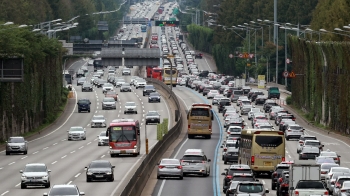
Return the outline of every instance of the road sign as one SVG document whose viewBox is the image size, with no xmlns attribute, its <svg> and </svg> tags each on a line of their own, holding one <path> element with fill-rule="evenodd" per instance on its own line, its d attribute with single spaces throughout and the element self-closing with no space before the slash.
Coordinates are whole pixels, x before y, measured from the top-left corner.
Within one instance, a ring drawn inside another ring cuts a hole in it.
<svg viewBox="0 0 350 196">
<path fill-rule="evenodd" d="M 290 63 L 290 59 L 288 57 L 286 60 L 287 65 L 288 64 Z"/>
<path fill-rule="evenodd" d="M 243 58 L 249 58 L 249 54 L 248 53 L 244 53 L 243 56 Z"/>
<path fill-rule="evenodd" d="M 249 54 L 249 58 L 253 58 L 254 56 L 254 54 Z"/>
<path fill-rule="evenodd" d="M 289 77 L 289 72 L 288 71 L 284 71 L 283 74 L 283 75 L 285 78 Z"/>
<path fill-rule="evenodd" d="M 294 72 L 292 70 L 289 74 L 289 78 L 295 78 L 296 76 Z"/>
<path fill-rule="evenodd" d="M 233 58 L 233 54 L 229 54 L 229 58 Z"/>
<path fill-rule="evenodd" d="M 243 54 L 239 54 L 239 58 L 243 58 Z"/>
</svg>

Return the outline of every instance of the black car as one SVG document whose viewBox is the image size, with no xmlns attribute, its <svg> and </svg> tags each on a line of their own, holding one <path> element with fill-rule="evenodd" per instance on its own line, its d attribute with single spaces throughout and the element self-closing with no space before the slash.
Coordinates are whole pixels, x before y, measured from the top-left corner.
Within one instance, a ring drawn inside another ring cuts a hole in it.
<svg viewBox="0 0 350 196">
<path fill-rule="evenodd" d="M 272 106 L 279 106 L 275 101 L 271 100 L 266 100 L 263 106 L 263 111 L 264 109 L 265 113 L 269 111 Z"/>
<path fill-rule="evenodd" d="M 218 112 L 221 113 L 224 109 L 225 106 L 227 106 L 231 105 L 231 103 L 229 99 L 221 99 L 218 104 Z"/>
<path fill-rule="evenodd" d="M 143 90 L 143 96 L 149 95 L 150 93 L 155 92 L 156 92 L 156 90 L 154 86 L 152 85 L 145 85 L 144 89 Z"/>
<path fill-rule="evenodd" d="M 159 93 L 155 92 L 154 93 L 150 93 L 148 99 L 148 101 L 149 103 L 154 102 L 159 102 L 160 104 L 161 99 L 161 95 Z"/>
<path fill-rule="evenodd" d="M 112 166 L 110 162 L 106 160 L 95 160 L 90 163 L 88 167 L 84 167 L 86 168 L 86 181 L 89 182 L 93 181 L 94 180 L 101 180 L 114 181 L 114 170 L 115 166 Z"/>
<path fill-rule="evenodd" d="M 106 83 L 108 82 L 105 80 L 101 80 L 101 79 L 97 81 L 96 86 L 98 88 L 100 88 Z"/>
<path fill-rule="evenodd" d="M 90 92 L 94 91 L 93 90 L 92 84 L 88 83 L 84 83 L 82 86 L 82 92 L 86 91 Z"/>
<path fill-rule="evenodd" d="M 267 99 L 267 97 L 263 95 L 258 95 L 255 99 L 255 105 L 262 104 L 264 104 Z"/>
<path fill-rule="evenodd" d="M 255 91 L 251 96 L 250 98 L 252 102 L 254 102 L 258 95 L 263 95 L 265 94 L 261 91 Z"/>
<path fill-rule="evenodd" d="M 202 59 L 203 55 L 204 54 L 198 53 L 196 54 L 195 55 L 195 59 L 198 59 L 196 58 L 201 59 Z"/>
<path fill-rule="evenodd" d="M 91 103 L 89 99 L 79 99 L 77 104 L 78 106 L 78 113 L 83 112 L 81 111 L 86 111 L 90 113 L 90 107 Z"/>
<path fill-rule="evenodd" d="M 150 123 L 154 123 L 159 124 L 160 122 L 160 114 L 156 111 L 149 111 L 146 115 L 146 122 L 145 122 L 147 126 Z"/>
<path fill-rule="evenodd" d="M 231 148 L 228 150 L 227 151 L 224 156 L 224 162 L 225 166 L 228 162 L 234 163 L 238 162 L 238 154 L 239 148 Z"/>
<path fill-rule="evenodd" d="M 276 190 L 277 188 L 276 192 L 277 196 L 287 196 L 289 195 L 288 191 L 289 193 L 289 173 L 283 173 L 281 177 L 277 180 L 279 181 Z"/>
<path fill-rule="evenodd" d="M 277 184 L 277 180 L 280 178 L 283 171 L 289 171 L 289 165 L 287 164 L 277 164 L 272 174 L 271 175 L 271 181 L 272 179 L 271 188 L 272 190 L 276 190 Z"/>
</svg>

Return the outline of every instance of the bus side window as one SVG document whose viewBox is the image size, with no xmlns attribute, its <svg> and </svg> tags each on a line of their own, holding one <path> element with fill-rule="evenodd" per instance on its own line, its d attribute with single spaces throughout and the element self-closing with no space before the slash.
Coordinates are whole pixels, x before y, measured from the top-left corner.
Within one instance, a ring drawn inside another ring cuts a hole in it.
<svg viewBox="0 0 350 196">
<path fill-rule="evenodd" d="M 111 127 L 108 127 L 106 133 L 107 138 L 109 135 L 109 134 Z"/>
<path fill-rule="evenodd" d="M 137 135 L 140 135 L 140 129 L 141 128 L 137 127 Z"/>
<path fill-rule="evenodd" d="M 212 110 L 210 110 L 211 112 L 211 120 L 214 120 L 214 114 Z"/>
<path fill-rule="evenodd" d="M 189 115 L 191 111 L 188 111 L 187 116 L 187 121 L 189 119 Z"/>
</svg>

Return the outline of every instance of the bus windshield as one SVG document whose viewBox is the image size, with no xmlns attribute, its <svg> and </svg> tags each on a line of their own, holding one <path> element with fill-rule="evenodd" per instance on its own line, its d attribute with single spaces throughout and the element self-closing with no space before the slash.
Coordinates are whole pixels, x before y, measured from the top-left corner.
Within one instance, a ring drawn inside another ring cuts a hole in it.
<svg viewBox="0 0 350 196">
<path fill-rule="evenodd" d="M 283 138 L 280 136 L 259 136 L 257 135 L 255 139 L 255 141 L 259 146 L 264 147 L 277 147 L 281 144 L 283 143 Z"/>
<path fill-rule="evenodd" d="M 111 127 L 111 133 L 109 138 L 111 142 L 128 142 L 137 140 L 136 137 L 136 132 L 134 127 L 130 126 L 124 126 L 122 127 Z"/>
<path fill-rule="evenodd" d="M 209 110 L 205 108 L 192 108 L 190 116 L 205 116 L 209 117 Z"/>
<path fill-rule="evenodd" d="M 153 69 L 153 72 L 158 73 L 162 73 L 162 70 L 157 70 Z"/>
<path fill-rule="evenodd" d="M 177 73 L 177 71 L 173 69 L 174 70 L 166 69 L 165 68 L 165 73 L 169 75 L 173 75 Z"/>
</svg>

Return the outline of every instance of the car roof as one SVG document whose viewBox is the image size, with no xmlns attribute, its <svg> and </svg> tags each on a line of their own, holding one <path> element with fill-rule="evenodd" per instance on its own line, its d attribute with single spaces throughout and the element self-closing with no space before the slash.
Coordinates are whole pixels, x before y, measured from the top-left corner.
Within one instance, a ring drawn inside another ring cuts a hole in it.
<svg viewBox="0 0 350 196">
<path fill-rule="evenodd" d="M 53 185 L 52 189 L 53 188 L 58 188 L 69 187 L 76 188 L 76 185 L 68 184 L 62 184 L 60 185 Z"/>
<path fill-rule="evenodd" d="M 239 164 L 237 165 L 231 165 L 229 169 L 249 169 L 251 168 L 247 165 L 243 164 Z"/>
<path fill-rule="evenodd" d="M 105 117 L 102 115 L 95 115 L 92 117 Z"/>
<path fill-rule="evenodd" d="M 25 165 L 28 166 L 37 165 L 46 166 L 45 163 L 29 163 Z"/>
<path fill-rule="evenodd" d="M 110 163 L 110 161 L 101 159 L 99 160 L 94 160 L 90 162 L 92 163 Z"/>
</svg>

